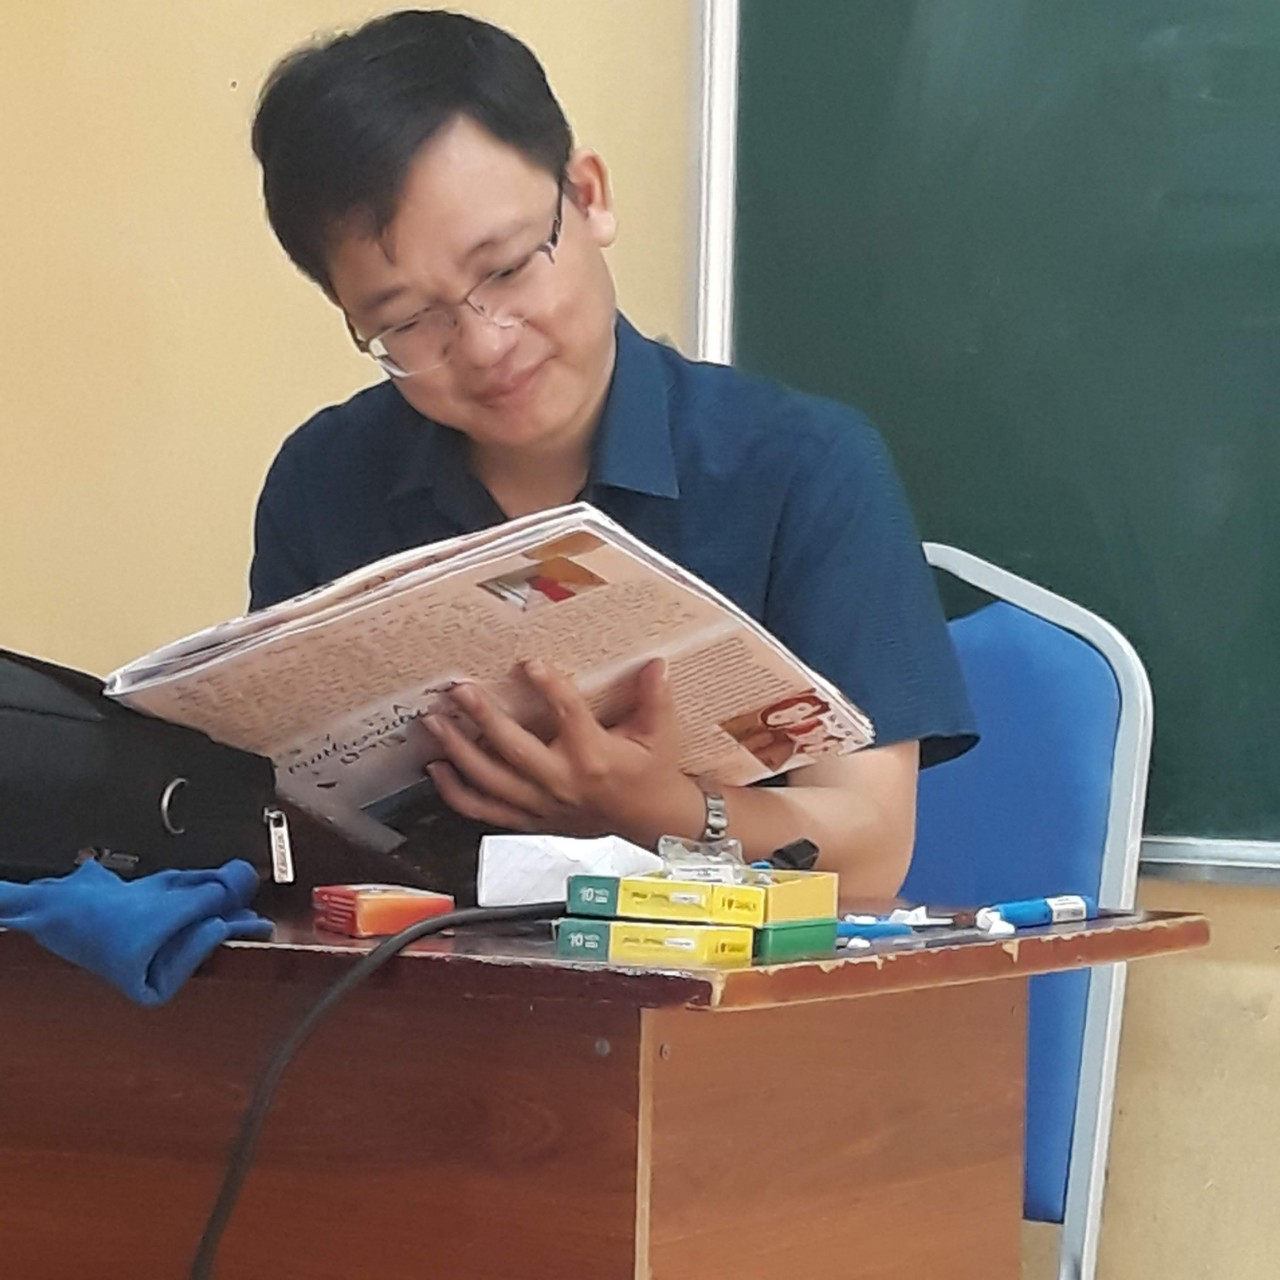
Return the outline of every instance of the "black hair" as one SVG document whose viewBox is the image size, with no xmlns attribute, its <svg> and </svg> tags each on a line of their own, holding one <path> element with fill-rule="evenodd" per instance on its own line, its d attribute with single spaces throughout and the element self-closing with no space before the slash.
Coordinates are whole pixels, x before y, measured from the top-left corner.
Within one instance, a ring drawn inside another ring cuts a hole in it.
<svg viewBox="0 0 1280 1280">
<path fill-rule="evenodd" d="M 268 219 L 283 248 L 299 269 L 331 294 L 326 257 L 334 235 L 356 218 L 372 237 L 381 234 L 394 218 L 408 169 L 422 146 L 452 120 L 464 115 L 559 179 L 563 178 L 573 144 L 571 129 L 535 55 L 512 35 L 485 22 L 443 10 L 407 10 L 380 17 L 355 30 L 294 51 L 275 66 L 263 87 L 253 124 L 252 145 L 263 172 L 263 190 Z"/>
</svg>

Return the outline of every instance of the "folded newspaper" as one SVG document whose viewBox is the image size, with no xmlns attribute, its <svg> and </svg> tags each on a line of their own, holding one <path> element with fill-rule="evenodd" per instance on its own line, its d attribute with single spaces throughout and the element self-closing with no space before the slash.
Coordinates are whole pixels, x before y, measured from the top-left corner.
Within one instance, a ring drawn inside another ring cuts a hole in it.
<svg viewBox="0 0 1280 1280">
<path fill-rule="evenodd" d="M 629 709 L 635 673 L 653 657 L 665 657 L 680 724 L 681 768 L 708 784 L 742 785 L 871 743 L 874 731 L 868 717 L 727 598 L 655 551 L 587 503 L 577 503 L 394 555 L 287 601 L 199 632 L 139 659 L 108 676 L 105 692 L 140 711 L 200 729 L 221 742 L 271 757 L 281 794 L 336 821 L 360 813 L 394 825 L 394 816 L 431 787 L 423 768 L 441 752 L 422 719 L 431 712 L 451 717 L 473 736 L 478 731 L 448 694 L 459 681 L 481 682 L 513 716 L 538 733 L 545 710 L 517 668 L 523 660 L 541 658 L 574 679 L 604 723 L 619 720 Z"/>
</svg>

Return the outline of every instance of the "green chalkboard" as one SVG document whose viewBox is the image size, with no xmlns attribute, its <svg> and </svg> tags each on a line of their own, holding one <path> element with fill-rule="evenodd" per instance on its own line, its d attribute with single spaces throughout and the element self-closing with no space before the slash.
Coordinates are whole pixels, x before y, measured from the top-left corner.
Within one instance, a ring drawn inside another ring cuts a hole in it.
<svg viewBox="0 0 1280 1280">
<path fill-rule="evenodd" d="M 1152 833 L 1268 839 L 1280 837 L 1280 240 L 1280 0 L 744 0 L 742 7 L 735 341 L 738 364 L 861 406 L 889 438 L 926 537 L 963 546 L 1087 605 L 1122 628 L 1145 658 L 1156 694 L 1156 738 L 1147 826 Z"/>
</svg>

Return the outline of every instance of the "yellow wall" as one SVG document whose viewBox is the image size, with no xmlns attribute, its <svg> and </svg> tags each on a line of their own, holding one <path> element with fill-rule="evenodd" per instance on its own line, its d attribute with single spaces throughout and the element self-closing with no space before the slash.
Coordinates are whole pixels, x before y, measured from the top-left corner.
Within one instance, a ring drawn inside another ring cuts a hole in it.
<svg viewBox="0 0 1280 1280">
<path fill-rule="evenodd" d="M 344 397 L 377 375 L 351 348 L 336 314 L 282 257 L 261 214 L 247 131 L 257 88 L 274 59 L 319 30 L 349 26 L 394 6 L 316 0 L 9 0 L 0 37 L 0 406 L 0 644 L 103 672 L 164 641 L 243 610 L 254 498 L 282 436 L 318 407 Z M 687 343 L 691 335 L 691 97 L 696 8 L 689 0 L 492 0 L 463 8 L 511 28 L 539 52 L 581 142 L 598 148 L 612 164 L 623 227 L 612 259 L 623 305 L 642 328 Z"/>
<path fill-rule="evenodd" d="M 1138 901 L 1147 909 L 1202 911 L 1211 918 L 1214 939 L 1207 951 L 1135 964 L 1130 969 L 1117 1087 L 1117 1104 L 1100 1255 L 1099 1280 L 1151 1277 L 1169 1280 L 1274 1280 L 1280 1272 L 1280 915 L 1280 890 L 1172 882 L 1143 878 Z"/>
<path fill-rule="evenodd" d="M 1275 1210 L 1280 1175 L 1280 889 L 1175 882 L 1143 876 L 1139 881 L 1138 903 L 1143 909 L 1204 913 L 1211 919 L 1212 943 L 1204 950 L 1135 963 L 1129 969 L 1097 1280 L 1273 1280 L 1280 1272 L 1280 1217 Z M 1058 1229 L 1024 1224 L 1022 1280 L 1057 1280 Z"/>
</svg>

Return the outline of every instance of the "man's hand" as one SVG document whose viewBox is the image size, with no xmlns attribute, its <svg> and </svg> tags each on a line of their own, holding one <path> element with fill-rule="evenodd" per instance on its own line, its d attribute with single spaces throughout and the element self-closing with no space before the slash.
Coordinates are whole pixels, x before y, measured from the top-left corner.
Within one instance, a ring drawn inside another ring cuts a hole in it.
<svg viewBox="0 0 1280 1280">
<path fill-rule="evenodd" d="M 482 731 L 479 743 L 471 740 L 444 716 L 429 716 L 425 723 L 438 740 L 446 758 L 427 767 L 444 801 L 462 815 L 511 830 L 579 835 L 617 834 L 650 846 L 666 831 L 700 830 L 705 806 L 700 788 L 678 768 L 678 722 L 662 659 L 649 662 L 636 676 L 634 706 L 624 721 L 607 728 L 598 721 L 574 683 L 539 661 L 524 664 L 524 674 L 549 707 L 555 733 L 545 742 L 502 711 L 484 689 L 472 684 L 459 685 L 450 695 Z"/>
<path fill-rule="evenodd" d="M 554 729 L 547 742 L 512 719 L 477 685 L 458 686 L 451 695 L 479 726 L 480 740 L 473 741 L 445 716 L 431 716 L 425 722 L 440 742 L 445 758 L 427 767 L 444 800 L 462 815 L 511 830 L 578 835 L 618 834 L 652 848 L 663 833 L 696 837 L 705 825 L 705 798 L 697 783 L 679 771 L 677 718 L 662 661 L 651 662 L 637 674 L 633 709 L 622 722 L 606 729 L 570 680 L 539 664 L 526 664 L 525 674 L 548 708 Z M 767 857 L 776 847 L 807 836 L 820 846 L 819 869 L 839 871 L 844 895 L 861 899 L 892 898 L 907 872 L 913 840 L 919 745 L 907 740 L 843 757 L 827 757 L 788 775 L 787 787 L 723 787 L 733 836 L 741 841 L 747 858 Z"/>
</svg>

